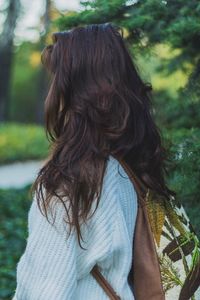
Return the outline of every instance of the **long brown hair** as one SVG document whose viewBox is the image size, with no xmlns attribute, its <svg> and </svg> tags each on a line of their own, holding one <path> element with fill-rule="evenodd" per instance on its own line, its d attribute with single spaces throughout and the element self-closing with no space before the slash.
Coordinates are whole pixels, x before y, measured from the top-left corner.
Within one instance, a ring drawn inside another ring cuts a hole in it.
<svg viewBox="0 0 200 300">
<path fill-rule="evenodd" d="M 144 83 L 141 79 L 129 53 L 128 48 L 123 38 L 123 33 L 114 25 L 107 23 L 90 25 L 83 27 L 77 27 L 70 30 L 53 34 L 53 44 L 46 47 L 42 54 L 42 63 L 52 72 L 52 80 L 45 104 L 46 131 L 52 145 L 52 150 L 47 161 L 40 171 L 33 187 L 36 192 L 38 203 L 48 219 L 47 211 L 54 200 L 60 201 L 65 208 L 67 217 L 65 221 L 76 228 L 79 244 L 82 237 L 80 228 L 81 220 L 86 221 L 93 201 L 97 199 L 97 207 L 99 202 L 104 173 L 109 154 L 125 160 L 136 174 L 148 187 L 169 198 L 174 192 L 167 188 L 164 177 L 166 170 L 167 153 L 161 142 L 161 136 L 152 116 L 150 92 L 151 86 Z"/>
</svg>

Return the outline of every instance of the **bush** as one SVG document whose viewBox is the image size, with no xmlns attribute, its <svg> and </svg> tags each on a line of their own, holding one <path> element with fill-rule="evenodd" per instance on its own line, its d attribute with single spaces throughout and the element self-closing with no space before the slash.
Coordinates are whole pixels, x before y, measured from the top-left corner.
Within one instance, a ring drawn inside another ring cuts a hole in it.
<svg viewBox="0 0 200 300">
<path fill-rule="evenodd" d="M 48 142 L 44 130 L 41 126 L 25 124 L 9 123 L 0 124 L 0 164 L 13 162 L 16 161 L 23 161 L 31 159 L 41 159 L 45 157 L 48 153 Z"/>
<path fill-rule="evenodd" d="M 168 180 L 170 187 L 177 192 L 177 197 L 183 204 L 189 215 L 198 235 L 200 236 L 200 220 L 199 216 L 200 206 L 199 196 L 200 186 L 200 166 L 200 128 L 194 128 L 188 129 L 183 127 L 182 129 L 176 130 L 174 129 L 165 131 L 164 134 L 166 145 L 170 152 L 172 163 L 169 169 L 169 173 Z"/>
<path fill-rule="evenodd" d="M 31 197 L 29 192 L 30 186 L 20 190 L 16 189 L 6 190 L 0 190 L 0 220 L 1 218 L 0 227 L 0 300 L 9 300 L 14 293 L 16 285 L 15 276 L 16 278 L 16 265 L 25 248 L 26 239 L 27 233 L 27 213 L 31 203 L 30 201 Z"/>
</svg>

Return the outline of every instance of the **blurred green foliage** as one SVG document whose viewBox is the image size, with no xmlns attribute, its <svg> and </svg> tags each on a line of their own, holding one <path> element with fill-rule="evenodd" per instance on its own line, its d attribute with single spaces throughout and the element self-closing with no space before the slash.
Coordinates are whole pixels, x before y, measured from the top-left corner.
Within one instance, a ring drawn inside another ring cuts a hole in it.
<svg viewBox="0 0 200 300">
<path fill-rule="evenodd" d="M 16 283 L 15 279 L 16 275 L 16 267 L 17 263 L 25 248 L 27 233 L 28 235 L 27 222 L 27 213 L 30 206 L 30 202 L 31 196 L 29 192 L 30 186 L 20 190 L 16 189 L 6 190 L 0 190 L 0 254 L 0 300 L 9 300 L 14 293 Z"/>
<path fill-rule="evenodd" d="M 32 159 L 41 159 L 46 157 L 48 152 L 48 144 L 47 139 L 45 135 L 44 129 L 40 126 L 36 125 L 23 124 L 11 123 L 0 123 L 0 164 L 12 162 L 17 161 L 22 161 Z"/>
<path fill-rule="evenodd" d="M 150 0 L 137 1 L 117 0 L 112 1 L 102 0 L 96 0 L 92 1 L 83 1 L 81 2 L 85 9 L 81 11 L 61 16 L 56 21 L 60 29 L 64 30 L 69 29 L 75 26 L 96 23 L 112 22 L 125 28 L 129 31 L 129 39 L 140 44 L 145 36 L 145 45 L 151 46 L 153 44 L 167 41 L 169 43 L 174 47 L 183 49 L 184 53 L 190 53 L 190 60 L 195 59 L 195 55 L 197 57 L 200 45 L 199 44 L 199 34 L 200 26 L 199 22 L 200 4 L 198 0 L 192 0 L 188 3 L 183 0 L 170 1 Z M 182 52 L 179 57 L 186 59 Z"/>
<path fill-rule="evenodd" d="M 40 59 L 40 53 L 38 50 L 38 43 L 24 42 L 19 45 L 15 47 L 14 59 L 13 64 L 12 84 L 11 97 L 11 102 L 9 108 L 9 119 L 22 122 L 27 122 L 31 123 L 35 122 L 36 117 L 37 103 L 37 98 L 42 96 L 38 92 L 39 77 L 39 73 L 41 68 Z"/>
<path fill-rule="evenodd" d="M 175 190 L 180 201 L 183 201 L 186 206 L 187 204 L 197 210 L 198 215 L 198 208 L 200 208 L 199 194 L 200 188 L 200 154 L 200 129 L 196 128 L 186 129 L 188 128 L 183 128 L 176 130 L 173 129 L 169 130 L 163 130 L 163 135 L 165 139 L 165 145 L 170 152 L 171 163 L 169 168 L 168 183 L 173 190 Z M 199 219 L 199 226 L 200 224 L 200 217 Z M 198 230 L 200 231 L 200 227 Z"/>
</svg>

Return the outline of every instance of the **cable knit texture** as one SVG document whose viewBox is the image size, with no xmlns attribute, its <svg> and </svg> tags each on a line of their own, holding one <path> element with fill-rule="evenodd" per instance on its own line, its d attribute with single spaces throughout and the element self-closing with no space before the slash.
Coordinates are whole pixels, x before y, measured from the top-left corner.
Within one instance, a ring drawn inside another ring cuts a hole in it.
<svg viewBox="0 0 200 300">
<path fill-rule="evenodd" d="M 98 263 L 102 273 L 110 283 L 122 300 L 133 300 L 134 296 L 128 283 L 127 278 L 131 267 L 132 255 L 132 245 L 137 213 L 137 195 L 131 181 L 120 163 L 114 157 L 109 156 L 103 182 L 102 193 L 99 205 L 93 216 L 89 218 L 86 224 L 82 224 L 82 233 L 84 240 L 81 245 L 88 250 L 80 249 L 74 229 L 69 236 L 67 233 L 67 224 L 62 221 L 65 214 L 62 204 L 58 203 L 53 207 L 55 214 L 55 222 L 52 226 L 39 211 L 35 197 L 33 200 L 28 216 L 28 235 L 26 248 L 17 265 L 17 285 L 13 300 L 104 300 L 108 300 L 108 297 L 90 273 L 93 266 Z M 95 206 L 95 198 L 91 212 Z"/>
</svg>

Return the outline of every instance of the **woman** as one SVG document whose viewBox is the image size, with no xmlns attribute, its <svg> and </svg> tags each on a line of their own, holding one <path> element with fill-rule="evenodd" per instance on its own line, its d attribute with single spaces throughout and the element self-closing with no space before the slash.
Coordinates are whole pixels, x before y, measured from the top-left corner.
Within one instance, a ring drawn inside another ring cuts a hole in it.
<svg viewBox="0 0 200 300">
<path fill-rule="evenodd" d="M 133 185 L 118 159 L 123 159 L 147 186 L 168 197 L 172 193 L 167 187 L 164 180 L 166 153 L 161 143 L 160 135 L 151 115 L 151 104 L 149 96 L 150 87 L 144 84 L 135 68 L 122 36 L 116 26 L 108 23 L 75 28 L 65 32 L 58 32 L 53 35 L 53 45 L 46 47 L 42 54 L 42 62 L 52 74 L 52 81 L 45 104 L 46 129 L 52 143 L 52 150 L 48 160 L 40 171 L 32 188 L 35 192 L 28 218 L 29 234 L 25 251 L 17 265 L 17 285 L 14 300 L 79 300 L 101 300 L 109 298 L 90 272 L 96 262 L 102 273 L 120 297 L 125 300 L 134 299 L 134 291 L 128 281 L 128 277 L 132 262 L 132 247 L 137 211 L 137 195 Z"/>
</svg>

